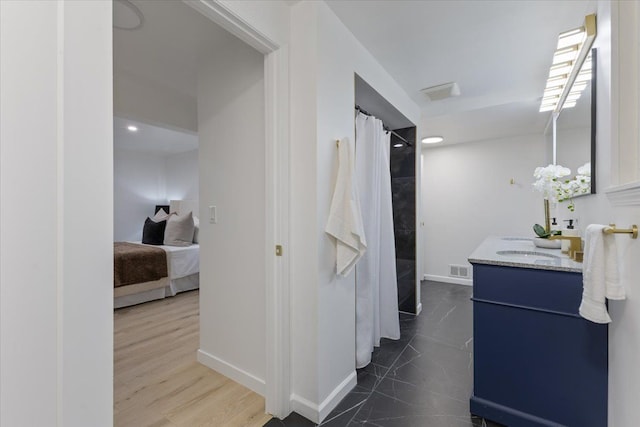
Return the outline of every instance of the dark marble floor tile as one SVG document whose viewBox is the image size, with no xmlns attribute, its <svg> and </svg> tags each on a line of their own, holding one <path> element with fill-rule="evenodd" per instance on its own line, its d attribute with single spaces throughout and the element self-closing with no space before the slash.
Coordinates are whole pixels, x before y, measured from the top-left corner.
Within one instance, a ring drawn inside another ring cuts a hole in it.
<svg viewBox="0 0 640 427">
<path fill-rule="evenodd" d="M 471 289 L 458 285 L 458 287 L 464 289 L 437 295 L 426 295 L 427 298 L 431 297 L 431 305 L 425 310 L 423 301 L 423 314 L 417 318 L 417 324 L 416 333 L 423 336 L 429 337 L 467 351 L 472 351 L 473 321 L 471 295 Z M 432 301 L 439 297 L 438 302 Z"/>
<path fill-rule="evenodd" d="M 403 336 L 398 340 L 393 340 L 382 338 L 380 347 L 376 348 L 373 354 L 371 363 L 388 368 L 392 365 L 402 352 L 412 338 L 409 336 Z"/>
<path fill-rule="evenodd" d="M 468 410 L 468 400 L 472 390 L 472 361 L 471 354 L 427 338 L 416 336 L 402 354 L 375 390 L 394 397 L 393 390 L 407 390 L 407 399 L 410 400 L 412 395 L 418 395 L 424 393 L 434 393 L 463 402 Z"/>
<path fill-rule="evenodd" d="M 413 314 L 400 312 L 399 316 L 401 337 L 413 337 L 416 333 L 418 325 L 417 316 Z"/>
<path fill-rule="evenodd" d="M 412 404 L 396 398 L 374 391 L 371 396 L 354 417 L 350 425 L 363 425 L 393 427 L 422 427 L 426 426 L 433 427 L 468 427 L 481 424 L 481 420 L 471 416 L 468 411 L 468 404 L 451 399 L 432 393 L 425 393 L 418 395 Z"/>
<path fill-rule="evenodd" d="M 395 235 L 396 257 L 402 259 L 408 259 L 415 258 L 416 248 L 416 231 L 409 229 L 400 229 L 396 228 L 394 231 Z M 413 220 L 415 224 L 415 217 Z"/>
<path fill-rule="evenodd" d="M 357 370 L 357 384 L 351 393 L 368 393 L 372 392 L 386 374 L 388 370 L 388 367 L 381 366 L 371 362 L 370 364 L 363 368 Z"/>
<path fill-rule="evenodd" d="M 292 412 L 289 416 L 282 420 L 274 418 L 267 422 L 263 427 L 314 427 L 318 425 L 314 423 L 294 412 Z"/>
<path fill-rule="evenodd" d="M 441 284 L 437 282 L 423 281 L 421 288 L 421 297 L 422 311 L 420 316 L 424 316 L 428 315 L 436 308 L 441 305 L 443 299 L 450 294 L 449 290 Z"/>
<path fill-rule="evenodd" d="M 369 392 L 351 392 L 344 398 L 336 408 L 320 425 L 323 427 L 343 427 L 347 426 L 359 409 L 368 399 L 371 393 Z"/>
<path fill-rule="evenodd" d="M 349 425 L 355 414 L 356 414 L 360 407 L 353 408 L 348 411 L 342 413 L 334 417 L 328 417 L 327 420 L 320 425 L 322 427 L 345 427 Z"/>
<path fill-rule="evenodd" d="M 390 427 L 501 427 L 497 424 L 469 414 L 469 398 L 471 394 L 473 377 L 472 348 L 472 287 L 424 281 L 421 288 L 422 313 L 418 316 L 400 313 L 401 340 L 382 339 L 380 348 L 376 348 L 372 357 L 373 363 L 357 371 L 358 383 L 321 425 L 330 427 L 361 426 Z M 316 425 L 293 413 L 286 420 L 272 420 L 268 426 L 287 426 L 306 427 Z"/>
</svg>

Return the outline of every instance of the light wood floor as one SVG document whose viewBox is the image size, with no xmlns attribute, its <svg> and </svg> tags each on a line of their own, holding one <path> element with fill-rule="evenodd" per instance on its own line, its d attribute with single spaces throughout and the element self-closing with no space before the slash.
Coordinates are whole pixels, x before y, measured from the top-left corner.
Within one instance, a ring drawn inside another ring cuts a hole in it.
<svg viewBox="0 0 640 427">
<path fill-rule="evenodd" d="M 195 360 L 199 342 L 199 314 L 198 291 L 192 291 L 169 298 L 132 307 L 119 309 L 114 312 L 114 422 L 116 427 L 187 427 L 210 426 L 222 427 L 243 426 L 263 426 L 271 417 L 264 413 L 264 400 L 261 396 L 200 364 Z"/>
</svg>

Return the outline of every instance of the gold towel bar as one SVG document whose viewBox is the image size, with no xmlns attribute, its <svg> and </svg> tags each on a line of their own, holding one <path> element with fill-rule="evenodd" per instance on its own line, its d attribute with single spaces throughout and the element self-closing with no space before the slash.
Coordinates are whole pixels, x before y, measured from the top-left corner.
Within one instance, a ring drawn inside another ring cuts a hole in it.
<svg viewBox="0 0 640 427">
<path fill-rule="evenodd" d="M 630 237 L 634 239 L 638 238 L 638 226 L 634 224 L 628 229 L 620 229 L 616 228 L 615 224 L 610 224 L 610 226 L 605 228 L 604 228 L 603 232 L 606 234 L 628 234 L 632 235 Z"/>
</svg>

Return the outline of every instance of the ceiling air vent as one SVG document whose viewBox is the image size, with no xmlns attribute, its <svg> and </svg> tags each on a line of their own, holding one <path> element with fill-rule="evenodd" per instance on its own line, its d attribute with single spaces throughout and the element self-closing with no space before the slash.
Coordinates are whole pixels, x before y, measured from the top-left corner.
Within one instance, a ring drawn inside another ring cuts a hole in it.
<svg viewBox="0 0 640 427">
<path fill-rule="evenodd" d="M 445 84 L 429 87 L 421 90 L 420 92 L 430 101 L 435 101 L 444 99 L 460 95 L 460 90 L 458 84 L 455 82 L 451 82 Z"/>
</svg>

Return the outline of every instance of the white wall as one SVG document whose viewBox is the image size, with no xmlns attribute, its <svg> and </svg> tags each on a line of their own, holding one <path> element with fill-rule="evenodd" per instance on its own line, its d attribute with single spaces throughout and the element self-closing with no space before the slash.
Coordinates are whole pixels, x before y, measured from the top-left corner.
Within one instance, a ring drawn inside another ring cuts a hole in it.
<svg viewBox="0 0 640 427">
<path fill-rule="evenodd" d="M 636 55 L 640 56 L 637 44 L 640 37 L 640 28 L 637 21 L 640 16 L 637 2 L 619 2 L 620 8 L 625 7 L 618 16 L 616 3 L 600 2 L 598 9 L 598 35 L 593 46 L 598 48 L 597 115 L 597 195 L 576 199 L 576 212 L 583 212 L 583 224 L 596 223 L 606 224 L 613 222 L 622 227 L 640 223 L 640 191 L 632 192 L 621 198 L 611 191 L 618 184 L 626 184 L 626 178 L 639 179 L 628 167 L 629 163 L 639 165 L 638 150 L 640 146 L 640 136 L 638 132 L 638 111 L 629 92 L 635 89 L 638 98 L 638 71 L 631 68 L 628 56 L 634 51 L 626 48 L 617 51 L 617 41 L 636 40 Z M 640 394 L 640 370 L 637 365 L 640 357 L 640 241 L 621 235 L 616 237 L 620 261 L 622 266 L 621 277 L 627 293 L 627 301 L 609 301 L 609 311 L 613 321 L 609 327 L 609 426 L 630 427 L 637 425 L 637 405 Z M 636 28 L 624 28 L 620 34 L 611 31 L 611 23 L 634 16 L 635 9 Z M 619 109 L 625 120 L 629 119 L 629 113 L 635 111 L 635 135 L 628 133 L 634 129 L 628 123 L 618 129 Z M 627 56 L 618 63 L 618 55 Z M 624 97 L 617 91 L 624 92 Z"/>
<path fill-rule="evenodd" d="M 430 280 L 450 281 L 448 264 L 468 265 L 467 258 L 486 237 L 491 235 L 506 236 L 532 236 L 532 226 L 536 223 L 544 223 L 543 199 L 541 194 L 534 191 L 532 187 L 534 169 L 545 162 L 544 135 L 526 135 L 489 141 L 482 141 L 423 149 L 422 194 L 425 248 L 424 255 L 425 273 Z M 509 184 L 512 178 L 516 184 Z"/>
<path fill-rule="evenodd" d="M 266 226 L 265 217 L 265 130 L 263 56 L 230 34 L 224 42 L 228 47 L 224 50 L 219 49 L 215 56 L 204 50 L 198 72 L 198 108 L 201 224 L 200 229 L 201 258 L 200 283 L 200 361 L 262 394 L 265 392 L 265 251 Z M 215 225 L 209 222 L 208 206 L 217 206 L 218 221 Z"/>
<path fill-rule="evenodd" d="M 128 150 L 114 149 L 114 241 L 140 241 L 142 237 L 142 230 L 146 217 L 153 216 L 155 205 L 160 204 L 166 205 L 171 200 L 198 200 L 198 150 L 192 150 L 188 152 L 168 155 L 161 153 L 138 152 Z"/>
<path fill-rule="evenodd" d="M 142 230 L 146 217 L 154 215 L 154 208 L 156 204 L 168 204 L 166 196 L 166 158 L 160 154 L 142 153 L 115 149 L 114 154 L 114 241 L 140 241 L 142 237 Z M 197 176 L 197 167 L 194 172 Z"/>
<path fill-rule="evenodd" d="M 344 137 L 354 138 L 354 72 L 360 76 L 415 124 L 419 122 L 419 109 L 323 2 L 301 2 L 292 6 L 291 31 L 291 185 L 292 313 L 293 409 L 316 421 L 325 417 L 355 383 L 355 307 L 354 276 L 338 279 L 335 274 L 335 244 L 324 232 L 334 186 L 337 162 L 335 140 Z"/>
<path fill-rule="evenodd" d="M 182 153 L 174 154 L 166 157 L 166 200 L 199 200 L 199 194 L 198 154 L 198 150 L 193 150 Z M 194 215 L 199 215 L 195 211 Z"/>
<path fill-rule="evenodd" d="M 0 2 L 1 27 L 0 66 L 0 131 L 1 193 L 0 288 L 0 424 L 4 426 L 113 426 L 112 235 L 112 123 L 111 2 Z"/>
</svg>

